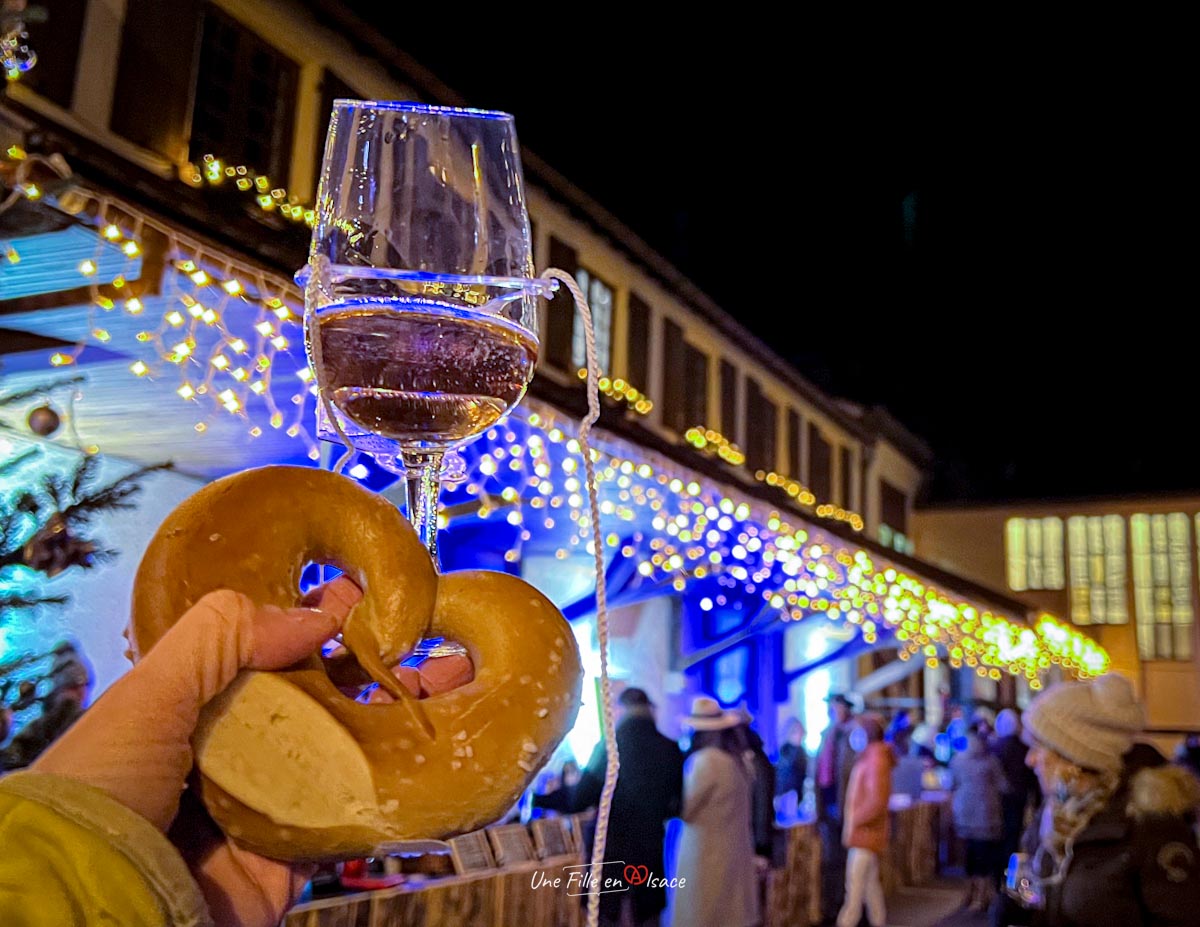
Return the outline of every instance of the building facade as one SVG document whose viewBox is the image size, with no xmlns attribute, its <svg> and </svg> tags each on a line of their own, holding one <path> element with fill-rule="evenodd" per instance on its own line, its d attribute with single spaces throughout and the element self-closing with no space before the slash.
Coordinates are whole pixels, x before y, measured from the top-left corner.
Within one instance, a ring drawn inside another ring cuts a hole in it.
<svg viewBox="0 0 1200 927">
<path fill-rule="evenodd" d="M 60 0 L 47 23 L 29 26 L 39 65 L 6 88 L 0 111 L 7 184 L 25 197 L 0 218 L 0 359 L 4 389 L 33 389 L 58 372 L 81 378 L 69 427 L 52 440 L 68 450 L 135 464 L 169 457 L 196 484 L 248 466 L 322 459 L 312 425 L 314 388 L 297 321 L 304 309 L 290 275 L 305 259 L 325 127 L 335 98 L 406 99 L 457 107 L 467 102 L 341 6 L 294 0 Z M 617 677 L 680 709 L 701 688 L 756 712 L 771 744 L 777 719 L 803 712 L 818 737 L 830 688 L 853 688 L 865 652 L 932 672 L 947 664 L 993 683 L 1010 673 L 1036 685 L 1051 667 L 1096 668 L 1043 629 L 1020 602 L 922 562 L 910 518 L 930 451 L 881 410 L 859 408 L 824 395 L 738 323 L 735 307 L 719 307 L 611 215 L 530 151 L 523 151 L 536 267 L 568 270 L 590 299 L 603 374 L 601 491 Z M 463 451 L 465 476 L 444 493 L 445 555 L 451 563 L 517 571 L 547 590 L 573 620 L 595 609 L 587 526 L 571 430 L 584 406 L 582 334 L 573 305 L 561 294 L 542 313 L 538 373 L 518 414 Z M 389 476 L 365 459 L 351 473 L 388 493 Z M 23 442 L 25 405 L 0 407 L 0 417 Z M 132 544 L 117 570 L 132 574 L 139 549 Z M 594 635 L 579 621 L 581 647 L 594 655 Z M 912 672 L 909 694 L 937 689 Z"/>
<path fill-rule="evenodd" d="M 1111 656 L 1114 668 L 1134 680 L 1147 704 L 1151 729 L 1167 738 L 1179 733 L 1200 731 L 1200 663 L 1197 656 L 1196 616 L 1200 601 L 1196 539 L 1200 536 L 1200 498 L 1159 496 L 997 505 L 982 507 L 949 506 L 920 508 L 913 516 L 913 535 L 927 560 L 1063 617 L 1098 641 Z"/>
</svg>

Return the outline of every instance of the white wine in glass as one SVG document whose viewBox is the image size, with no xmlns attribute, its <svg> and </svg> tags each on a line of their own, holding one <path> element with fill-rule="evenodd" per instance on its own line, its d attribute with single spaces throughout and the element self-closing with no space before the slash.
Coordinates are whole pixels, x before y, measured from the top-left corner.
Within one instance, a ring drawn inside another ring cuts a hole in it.
<svg viewBox="0 0 1200 927">
<path fill-rule="evenodd" d="M 330 402 L 342 428 L 386 468 L 403 461 L 409 515 L 436 561 L 436 500 L 441 459 L 446 450 L 482 434 L 519 403 L 533 375 L 538 355 L 537 299 L 552 294 L 552 283 L 535 278 L 522 172 L 512 117 L 503 113 L 422 105 L 336 100 L 324 152 L 309 262 L 296 277 L 305 288 L 308 349 L 323 397 Z"/>
</svg>

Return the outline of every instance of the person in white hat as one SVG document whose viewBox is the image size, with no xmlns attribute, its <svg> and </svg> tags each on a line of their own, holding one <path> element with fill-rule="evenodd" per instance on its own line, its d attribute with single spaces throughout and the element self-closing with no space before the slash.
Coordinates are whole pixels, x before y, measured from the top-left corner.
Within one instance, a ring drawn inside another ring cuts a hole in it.
<svg viewBox="0 0 1200 927">
<path fill-rule="evenodd" d="M 1170 927 L 1200 923 L 1200 851 L 1194 826 L 1200 803 L 1200 783 L 1183 768 L 1168 766 L 1156 749 L 1134 741 L 1145 725 L 1144 712 L 1129 681 L 1113 673 L 1089 681 L 1061 683 L 1049 688 L 1032 702 L 1023 717 L 1024 737 L 1030 747 L 1027 762 L 1038 776 L 1046 801 L 1022 841 L 1031 887 L 1015 892 L 1032 912 L 1023 918 L 1007 898 L 994 913 L 994 924 L 1032 923 L 1040 927 L 1078 927 L 1110 924 L 1125 927 Z"/>
<path fill-rule="evenodd" d="M 724 710 L 714 697 L 701 696 L 694 698 L 690 714 L 681 720 L 684 727 L 693 731 L 691 749 L 684 767 L 683 809 L 680 815 L 684 823 L 678 845 L 676 877 L 685 881 L 674 891 L 672 927 L 754 927 L 761 922 L 752 834 L 752 774 L 742 758 L 747 745 L 737 729 L 744 722 L 740 712 Z"/>
</svg>

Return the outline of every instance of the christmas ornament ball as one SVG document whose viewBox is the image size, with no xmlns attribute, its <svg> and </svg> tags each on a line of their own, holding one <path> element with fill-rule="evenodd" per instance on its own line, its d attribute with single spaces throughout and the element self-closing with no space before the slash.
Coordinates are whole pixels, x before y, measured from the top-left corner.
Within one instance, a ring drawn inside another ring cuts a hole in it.
<svg viewBox="0 0 1200 927">
<path fill-rule="evenodd" d="M 29 413 L 27 421 L 28 426 L 33 433 L 41 437 L 50 437 L 60 428 L 61 420 L 59 413 L 52 407 L 47 404 L 34 409 Z"/>
</svg>

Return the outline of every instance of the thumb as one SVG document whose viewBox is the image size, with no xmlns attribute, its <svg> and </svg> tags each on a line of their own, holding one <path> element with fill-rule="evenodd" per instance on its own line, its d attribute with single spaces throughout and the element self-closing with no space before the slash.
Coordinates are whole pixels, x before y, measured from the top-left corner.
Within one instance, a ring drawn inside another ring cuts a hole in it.
<svg viewBox="0 0 1200 927">
<path fill-rule="evenodd" d="M 271 670 L 284 668 L 312 654 L 339 630 L 353 608 L 362 599 L 362 592 L 346 577 L 342 576 L 308 594 L 303 601 L 307 607 L 282 609 L 270 606 L 259 608 L 251 620 L 249 631 L 249 648 L 244 665 L 255 670 Z"/>
</svg>

